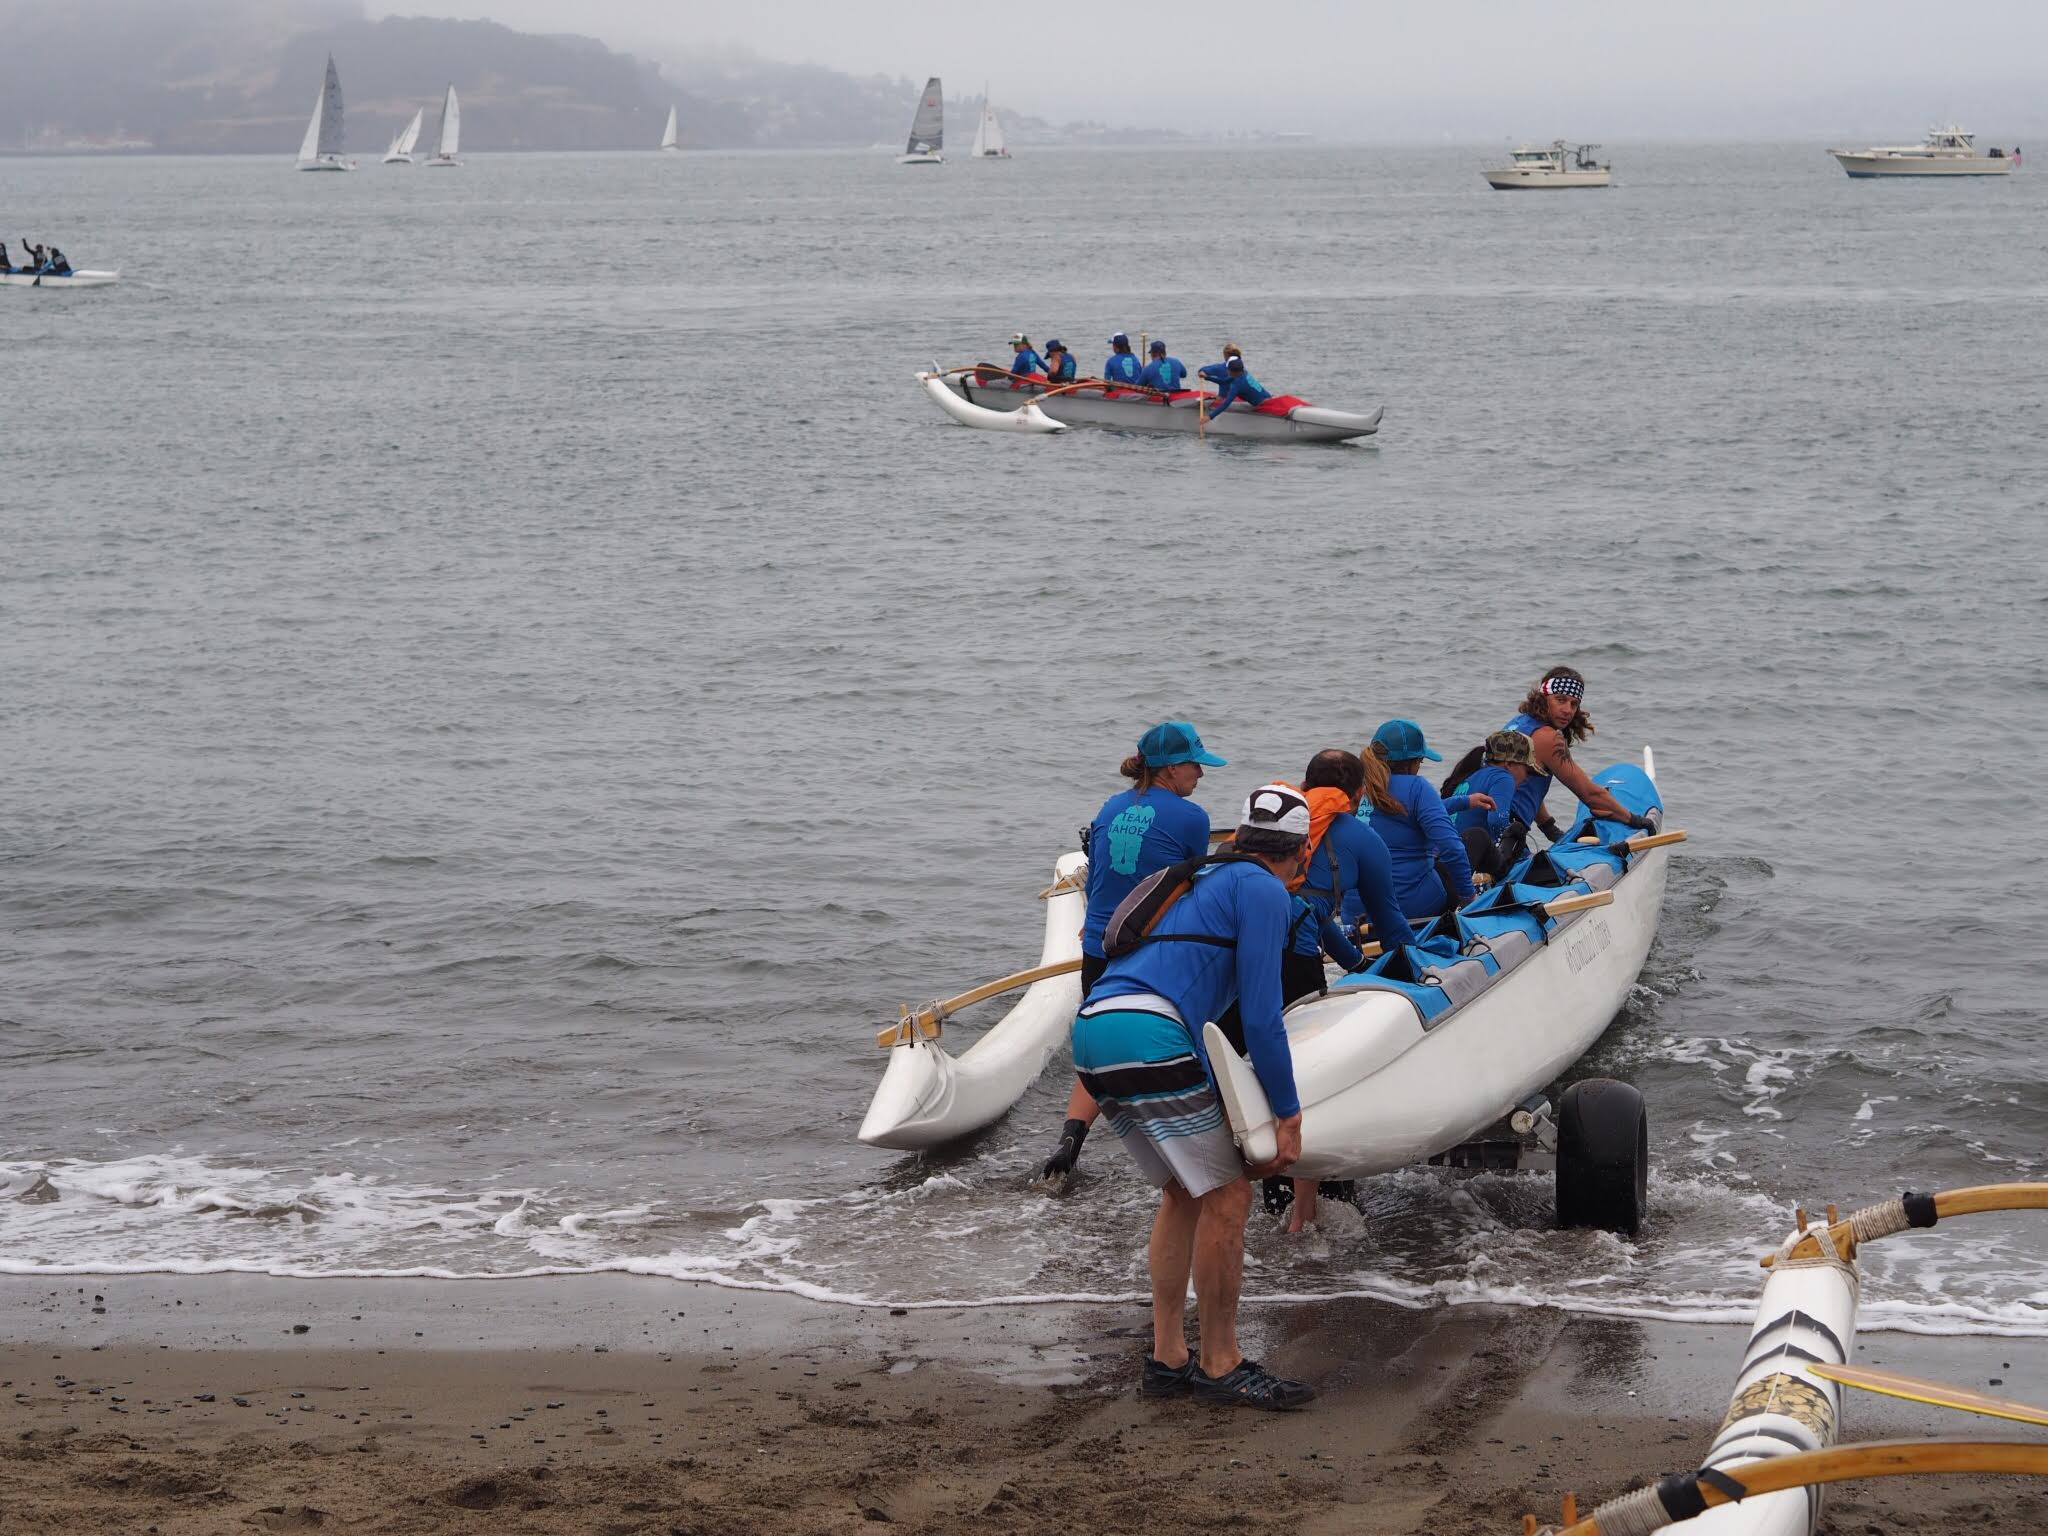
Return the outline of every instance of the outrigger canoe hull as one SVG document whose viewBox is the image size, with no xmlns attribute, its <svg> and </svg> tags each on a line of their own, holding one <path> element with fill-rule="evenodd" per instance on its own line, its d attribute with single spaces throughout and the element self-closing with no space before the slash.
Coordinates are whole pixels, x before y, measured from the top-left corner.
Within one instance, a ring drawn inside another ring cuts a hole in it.
<svg viewBox="0 0 2048 1536">
<path fill-rule="evenodd" d="M 0 273 L 0 286 L 39 287 L 44 289 L 85 288 L 113 285 L 119 280 L 118 270 L 75 270 L 63 276 L 45 274 L 39 277 L 32 271 L 14 270 Z"/>
<path fill-rule="evenodd" d="M 1049 1060 L 1068 1043 L 1072 1022 L 1082 999 L 1077 971 L 1033 982 L 1004 1017 L 956 1059 L 937 1042 L 917 1035 L 890 1048 L 886 1069 L 858 1133 L 861 1141 L 872 1146 L 910 1151 L 934 1148 L 982 1129 L 1004 1115 L 1044 1071 Z M 1040 966 L 1078 960 L 1085 901 L 1078 872 L 1085 868 L 1085 856 L 1077 851 L 1062 856 L 1055 865 L 1056 886 L 1070 886 L 1048 897 Z"/>
<path fill-rule="evenodd" d="M 1631 835 L 1625 824 L 1599 822 L 1599 843 L 1559 845 L 1540 881 L 1577 872 L 1574 882 L 1546 890 L 1510 881 L 1466 907 L 1457 952 L 1434 967 L 1440 979 L 1391 988 L 1367 972 L 1341 979 L 1326 995 L 1300 1001 L 1284 1014 L 1303 1114 L 1301 1159 L 1290 1171 L 1304 1178 L 1354 1178 L 1410 1166 L 1471 1140 L 1576 1062 L 1619 1014 L 1655 937 L 1666 884 L 1668 851 L 1661 847 L 1627 857 L 1608 854 L 1604 845 Z M 1274 1116 L 1250 1063 L 1210 1023 L 1203 1038 L 1235 1138 L 1249 1163 L 1267 1163 L 1278 1150 Z M 1662 804 L 1646 771 L 1620 764 L 1595 776 L 1628 808 L 1643 813 Z M 1554 918 L 1532 914 L 1512 898 L 1543 899 L 1601 889 L 1613 891 L 1613 904 Z M 1497 971 L 1470 965 L 1479 928 Z"/>
<path fill-rule="evenodd" d="M 1191 394 L 1169 401 L 1135 395 L 1112 399 L 1097 390 L 1077 390 L 1050 396 L 1036 408 L 1052 420 L 1069 425 L 1087 425 L 1143 431 L 1295 442 L 1338 442 L 1377 434 L 1384 407 L 1362 414 L 1309 405 L 1298 406 L 1284 415 L 1264 413 L 1234 406 L 1203 426 L 1199 419 L 1205 398 Z M 1013 411 L 1046 393 L 1039 385 L 980 384 L 968 376 L 954 375 L 943 382 L 965 401 L 988 410 Z"/>
</svg>

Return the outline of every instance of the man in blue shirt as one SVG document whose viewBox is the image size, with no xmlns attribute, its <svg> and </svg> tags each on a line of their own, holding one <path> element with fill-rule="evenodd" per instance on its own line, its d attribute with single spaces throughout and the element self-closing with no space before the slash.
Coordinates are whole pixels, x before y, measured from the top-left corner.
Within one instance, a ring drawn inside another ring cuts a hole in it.
<svg viewBox="0 0 2048 1536">
<path fill-rule="evenodd" d="M 1208 417 L 1212 420 L 1236 401 L 1242 401 L 1249 407 L 1256 407 L 1271 398 L 1271 392 L 1264 388 L 1246 369 L 1241 355 L 1229 359 L 1223 384 L 1217 395 L 1215 404 L 1208 409 Z"/>
<path fill-rule="evenodd" d="M 1045 365 L 1026 334 L 1020 332 L 1014 334 L 1010 341 L 1015 353 L 1010 371 L 1018 375 L 1042 374 L 1045 370 Z"/>
<path fill-rule="evenodd" d="M 1464 800 L 1463 807 L 1453 811 L 1453 824 L 1464 844 L 1474 872 L 1498 880 L 1522 855 L 1530 827 L 1513 814 L 1517 791 L 1532 769 L 1530 739 L 1519 730 L 1500 730 L 1490 735 L 1484 745 L 1485 763 L 1460 786 L 1464 793 L 1445 802 L 1447 810 Z M 1491 800 L 1491 809 L 1481 802 Z"/>
<path fill-rule="evenodd" d="M 1144 386 L 1170 393 L 1180 390 L 1187 375 L 1186 367 L 1179 359 L 1168 356 L 1165 344 L 1162 340 L 1153 340 L 1149 346 L 1150 360 L 1141 371 L 1138 381 Z"/>
<path fill-rule="evenodd" d="M 1044 369 L 1049 382 L 1056 384 L 1074 382 L 1077 370 L 1075 361 L 1059 339 L 1055 338 L 1048 341 L 1045 351 Z"/>
<path fill-rule="evenodd" d="M 1238 1001 L 1252 1064 L 1277 1120 L 1278 1157 L 1259 1174 L 1284 1170 L 1301 1155 L 1301 1110 L 1282 1018 L 1281 958 L 1293 903 L 1285 885 L 1305 869 L 1311 812 L 1301 793 L 1273 783 L 1253 792 L 1240 815 L 1233 856 L 1199 869 L 1183 894 L 1162 912 L 1144 941 L 1111 962 L 1073 1022 L 1072 1045 L 1076 1070 L 1146 1178 L 1162 1192 L 1149 1246 L 1155 1340 L 1138 1388 L 1146 1396 L 1194 1395 L 1214 1401 L 1278 1409 L 1302 1407 L 1316 1395 L 1310 1386 L 1276 1377 L 1243 1356 L 1236 1337 L 1237 1298 L 1242 1284 L 1243 1232 L 1252 1193 L 1204 1053 L 1200 1030 Z M 1191 1273 L 1197 1294 L 1200 1349 L 1191 1354 L 1185 1338 L 1185 1303 Z"/>
<path fill-rule="evenodd" d="M 1136 384 L 1141 371 L 1139 359 L 1131 350 L 1127 333 L 1118 332 L 1108 340 L 1113 350 L 1102 371 L 1102 378 L 1114 384 Z"/>
</svg>

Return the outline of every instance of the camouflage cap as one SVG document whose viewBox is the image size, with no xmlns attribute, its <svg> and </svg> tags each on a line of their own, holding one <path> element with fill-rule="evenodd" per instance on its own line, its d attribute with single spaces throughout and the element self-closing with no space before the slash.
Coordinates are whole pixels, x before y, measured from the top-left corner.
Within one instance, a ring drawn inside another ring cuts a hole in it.
<svg viewBox="0 0 2048 1536">
<path fill-rule="evenodd" d="M 1531 741 L 1523 732 L 1516 730 L 1502 730 L 1493 733 L 1486 739 L 1484 751 L 1487 761 L 1497 763 L 1530 763 L 1532 759 Z"/>
</svg>

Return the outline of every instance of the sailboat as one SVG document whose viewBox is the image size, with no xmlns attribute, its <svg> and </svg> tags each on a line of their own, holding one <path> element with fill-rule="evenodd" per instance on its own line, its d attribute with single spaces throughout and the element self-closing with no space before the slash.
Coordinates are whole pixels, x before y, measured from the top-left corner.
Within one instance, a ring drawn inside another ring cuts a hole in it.
<svg viewBox="0 0 2048 1536">
<path fill-rule="evenodd" d="M 899 165 L 943 164 L 943 97 L 940 77 L 930 77 L 915 113 L 905 151 L 897 160 Z"/>
<path fill-rule="evenodd" d="M 417 110 L 409 122 L 394 138 L 382 163 L 388 164 L 399 163 L 410 165 L 414 164 L 413 154 L 422 128 L 424 108 Z"/>
<path fill-rule="evenodd" d="M 459 145 L 460 129 L 460 111 L 458 98 L 452 83 L 448 86 L 442 109 L 436 153 L 424 163 L 430 167 L 458 167 L 463 163 L 456 157 Z"/>
<path fill-rule="evenodd" d="M 980 118 L 971 149 L 971 158 L 1010 158 L 999 121 L 989 100 L 985 85 Z"/>
<path fill-rule="evenodd" d="M 668 114 L 666 125 L 659 148 L 664 151 L 680 152 L 681 148 L 679 141 L 678 118 L 676 107 L 672 104 Z"/>
<path fill-rule="evenodd" d="M 343 101 L 335 63 L 331 54 L 327 58 L 323 83 L 298 155 L 298 169 L 306 171 L 354 171 L 356 163 L 343 157 Z"/>
</svg>

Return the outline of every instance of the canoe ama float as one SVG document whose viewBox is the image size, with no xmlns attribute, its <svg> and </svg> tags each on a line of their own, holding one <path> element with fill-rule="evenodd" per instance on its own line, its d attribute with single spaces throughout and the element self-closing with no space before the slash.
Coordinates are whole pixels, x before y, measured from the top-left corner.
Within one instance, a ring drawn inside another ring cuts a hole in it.
<svg viewBox="0 0 2048 1536">
<path fill-rule="evenodd" d="M 932 1038 L 914 1029 L 889 1050 L 887 1066 L 857 1135 L 870 1146 L 913 1151 L 939 1146 L 981 1129 L 1006 1114 L 1066 1042 L 1082 997 L 1077 970 L 1033 982 L 1009 1011 L 957 1059 Z M 1085 902 L 1082 885 L 1086 856 L 1074 850 L 1056 862 L 1053 894 L 1048 895 L 1040 966 L 1079 961 Z"/>
<path fill-rule="evenodd" d="M 1385 408 L 1359 413 L 1319 407 L 1291 396 L 1277 396 L 1262 407 L 1249 409 L 1235 405 L 1202 426 L 1199 415 L 1215 398 L 1208 392 L 1189 390 L 1162 397 L 1152 393 L 1089 388 L 1047 395 L 1045 384 L 1013 381 L 1002 369 L 989 373 L 921 375 L 968 404 L 990 411 L 1017 411 L 1028 404 L 1059 424 L 1102 426 L 1127 430 L 1299 442 L 1337 442 L 1377 434 Z"/>
<path fill-rule="evenodd" d="M 88 288 L 112 285 L 119 280 L 118 270 L 76 270 L 65 276 L 44 275 L 40 278 L 32 271 L 15 269 L 0 273 L 0 286 L 55 288 Z"/>
<path fill-rule="evenodd" d="M 1306 1178 L 1351 1178 L 1386 1172 L 1426 1160 L 1474 1138 L 1577 1061 L 1617 1016 L 1654 940 L 1666 885 L 1668 850 L 1658 846 L 1633 855 L 1609 849 L 1632 834 L 1626 824 L 1591 819 L 1583 808 L 1566 841 L 1527 858 L 1502 882 L 1416 933 L 1414 941 L 1333 983 L 1328 993 L 1297 1002 L 1284 1014 L 1302 1112 L 1302 1156 L 1291 1172 Z M 1274 1114 L 1249 1062 L 1212 1022 L 1204 1030 L 1205 1048 L 1236 1140 L 1249 1163 L 1269 1162 L 1278 1148 Z M 1623 806 L 1642 815 L 1663 808 L 1649 768 L 1621 763 L 1594 775 Z M 1611 891 L 1613 904 L 1553 918 L 1539 909 L 1561 895 Z"/>
</svg>

